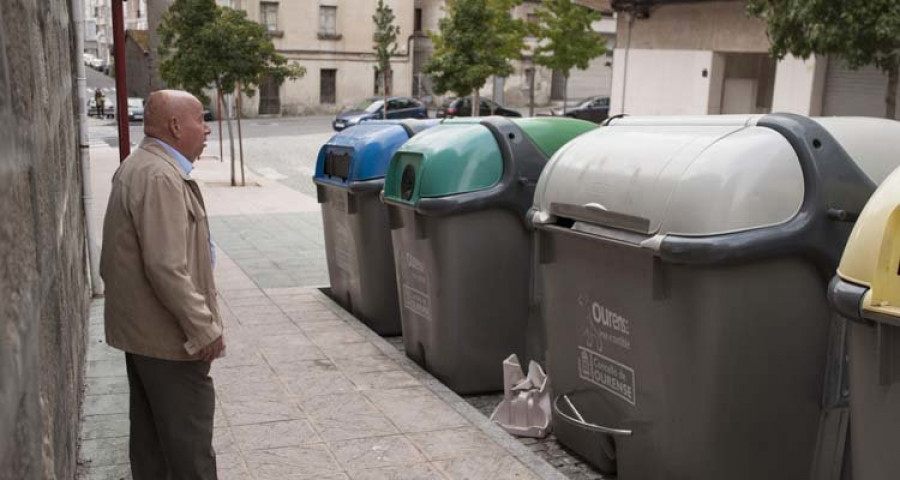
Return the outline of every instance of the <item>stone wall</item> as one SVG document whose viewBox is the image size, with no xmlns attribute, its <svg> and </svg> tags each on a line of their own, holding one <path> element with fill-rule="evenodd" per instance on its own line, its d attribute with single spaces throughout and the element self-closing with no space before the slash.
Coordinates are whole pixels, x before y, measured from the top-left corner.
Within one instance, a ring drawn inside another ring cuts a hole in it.
<svg viewBox="0 0 900 480">
<path fill-rule="evenodd" d="M 151 84 L 149 63 L 150 59 L 149 53 L 145 47 L 148 35 L 146 30 L 130 30 L 126 32 L 126 56 L 127 97 L 149 98 Z"/>
<path fill-rule="evenodd" d="M 0 480 L 71 479 L 75 476 L 79 408 L 82 396 L 88 299 L 85 269 L 84 215 L 75 118 L 77 110 L 73 59 L 80 61 L 81 54 L 74 51 L 74 34 L 69 3 L 56 0 L 3 0 L 0 4 Z"/>
</svg>

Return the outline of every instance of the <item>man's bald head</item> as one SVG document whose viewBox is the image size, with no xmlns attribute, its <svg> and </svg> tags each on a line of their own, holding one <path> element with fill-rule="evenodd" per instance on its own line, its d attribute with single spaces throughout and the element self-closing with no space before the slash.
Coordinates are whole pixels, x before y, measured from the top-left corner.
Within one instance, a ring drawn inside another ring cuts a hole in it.
<svg viewBox="0 0 900 480">
<path fill-rule="evenodd" d="M 144 132 L 146 136 L 153 137 L 163 141 L 179 151 L 192 162 L 202 153 L 204 138 L 210 132 L 203 122 L 202 104 L 197 98 L 188 92 L 177 90 L 161 90 L 151 93 L 145 107 L 144 118 Z"/>
</svg>

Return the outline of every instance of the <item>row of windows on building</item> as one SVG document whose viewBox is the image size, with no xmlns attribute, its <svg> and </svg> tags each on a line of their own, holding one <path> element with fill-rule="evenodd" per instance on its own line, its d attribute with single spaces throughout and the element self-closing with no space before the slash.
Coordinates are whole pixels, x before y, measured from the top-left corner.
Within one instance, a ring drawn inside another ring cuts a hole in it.
<svg viewBox="0 0 900 480">
<path fill-rule="evenodd" d="M 319 37 L 322 39 L 341 39 L 337 31 L 337 6 L 327 6 L 323 5 L 319 7 Z M 269 32 L 276 32 L 280 31 L 279 27 L 278 16 L 279 2 L 260 2 L 260 23 L 265 26 Z M 418 32 L 422 32 L 422 8 L 416 8 L 414 18 L 414 31 Z"/>
</svg>

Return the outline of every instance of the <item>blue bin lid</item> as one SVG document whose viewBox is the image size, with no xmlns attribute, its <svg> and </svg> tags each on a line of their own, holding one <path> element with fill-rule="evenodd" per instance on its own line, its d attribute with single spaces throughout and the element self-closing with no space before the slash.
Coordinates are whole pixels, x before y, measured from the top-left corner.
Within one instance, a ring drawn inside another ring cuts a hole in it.
<svg viewBox="0 0 900 480">
<path fill-rule="evenodd" d="M 392 157 L 396 150 L 409 139 L 411 135 L 438 124 L 438 120 L 415 121 L 403 120 L 377 120 L 368 121 L 339 132 L 321 147 L 318 155 L 314 179 L 319 182 L 345 186 L 353 182 L 383 178 Z"/>
</svg>

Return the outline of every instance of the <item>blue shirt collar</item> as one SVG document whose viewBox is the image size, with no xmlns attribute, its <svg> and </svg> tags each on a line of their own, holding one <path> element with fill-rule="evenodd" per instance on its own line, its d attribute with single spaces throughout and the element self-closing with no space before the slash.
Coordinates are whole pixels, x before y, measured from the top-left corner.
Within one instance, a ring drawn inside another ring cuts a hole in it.
<svg viewBox="0 0 900 480">
<path fill-rule="evenodd" d="M 187 158 L 174 148 L 163 141 L 155 137 L 151 137 L 166 149 L 169 154 L 173 156 L 185 174 L 189 176 L 193 169 L 193 165 Z"/>
</svg>

